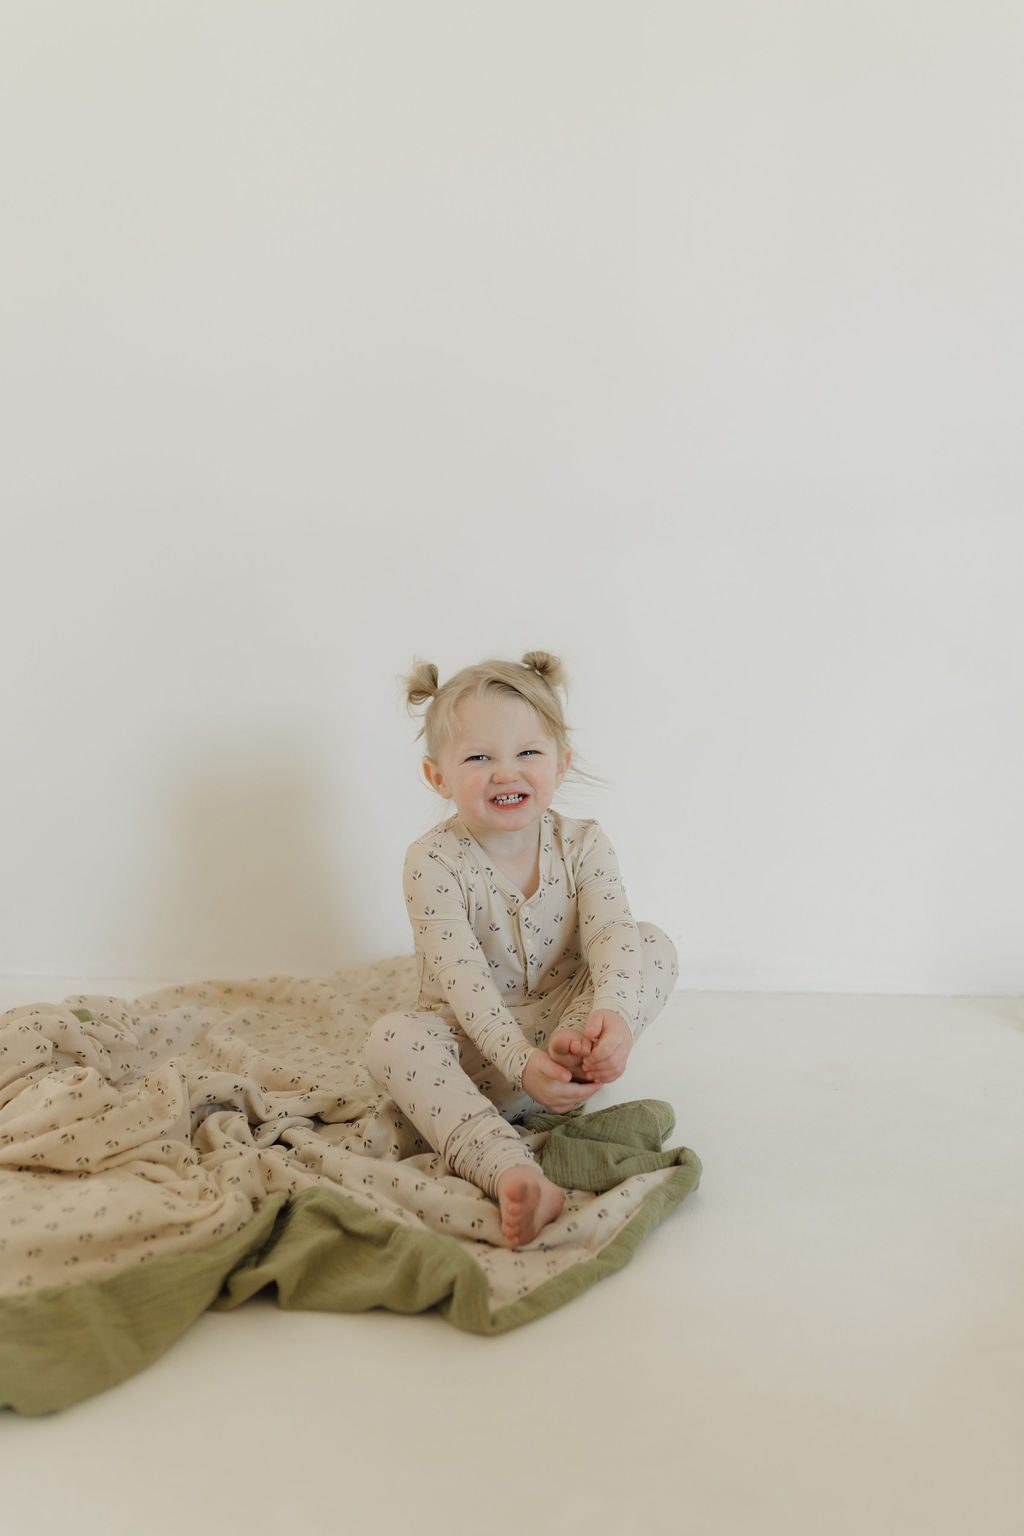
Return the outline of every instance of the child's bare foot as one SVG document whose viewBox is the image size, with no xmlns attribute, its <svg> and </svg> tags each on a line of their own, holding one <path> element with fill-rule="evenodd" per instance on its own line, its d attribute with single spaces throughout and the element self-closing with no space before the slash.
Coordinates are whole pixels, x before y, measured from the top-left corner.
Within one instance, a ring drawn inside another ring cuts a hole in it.
<svg viewBox="0 0 1024 1536">
<path fill-rule="evenodd" d="M 559 1215 L 563 1207 L 565 1198 L 562 1189 L 547 1179 L 536 1164 L 523 1164 L 507 1170 L 498 1179 L 498 1193 L 502 1233 L 506 1245 L 511 1248 L 518 1248 L 531 1242 L 541 1230 Z"/>
<path fill-rule="evenodd" d="M 592 1040 L 575 1031 L 563 1030 L 555 1034 L 549 1042 L 547 1050 L 550 1057 L 560 1065 L 566 1068 L 572 1073 L 574 1081 L 586 1081 L 584 1071 L 586 1060 L 592 1049 Z"/>
</svg>

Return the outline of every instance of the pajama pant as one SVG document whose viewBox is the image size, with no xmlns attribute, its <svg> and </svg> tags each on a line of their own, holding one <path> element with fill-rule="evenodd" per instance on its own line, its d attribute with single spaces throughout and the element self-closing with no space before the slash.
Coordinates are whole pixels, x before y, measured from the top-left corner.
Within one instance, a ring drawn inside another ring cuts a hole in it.
<svg viewBox="0 0 1024 1536">
<path fill-rule="evenodd" d="M 370 1154 L 404 1157 L 434 1149 L 450 1171 L 471 1182 L 496 1200 L 498 1179 L 508 1169 L 532 1161 L 532 1152 L 511 1123 L 538 1107 L 525 1092 L 518 1091 L 481 1053 L 451 1015 L 435 1011 L 408 1011 L 385 1015 L 372 1027 L 364 1052 L 368 1070 L 387 1096 L 364 1130 L 364 1141 Z M 543 1050 L 554 1033 L 567 1029 L 581 1032 L 593 1007 L 593 985 L 586 966 L 573 979 L 545 997 L 508 1008 L 527 1040 Z M 634 1040 L 659 1013 L 673 990 L 678 973 L 676 951 L 669 937 L 652 925 L 640 922 L 642 978 Z"/>
</svg>

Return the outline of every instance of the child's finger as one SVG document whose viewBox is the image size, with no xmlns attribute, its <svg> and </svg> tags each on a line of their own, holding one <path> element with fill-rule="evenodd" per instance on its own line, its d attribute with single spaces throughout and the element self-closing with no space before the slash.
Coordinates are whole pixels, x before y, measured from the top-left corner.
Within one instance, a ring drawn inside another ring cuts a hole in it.
<svg viewBox="0 0 1024 1536">
<path fill-rule="evenodd" d="M 583 1102 L 594 1094 L 601 1085 L 598 1081 L 588 1083 L 572 1083 L 571 1091 L 566 1089 L 565 1099 L 566 1107 L 571 1107 L 576 1103 Z"/>
<path fill-rule="evenodd" d="M 599 1056 L 594 1054 L 582 1068 L 590 1081 L 609 1081 L 614 1080 L 621 1075 L 624 1065 L 616 1056 L 610 1054 Z"/>
<path fill-rule="evenodd" d="M 555 1061 L 550 1056 L 541 1056 L 540 1067 L 544 1074 L 556 1082 L 567 1083 L 572 1082 L 572 1073 L 568 1068 Z"/>
</svg>

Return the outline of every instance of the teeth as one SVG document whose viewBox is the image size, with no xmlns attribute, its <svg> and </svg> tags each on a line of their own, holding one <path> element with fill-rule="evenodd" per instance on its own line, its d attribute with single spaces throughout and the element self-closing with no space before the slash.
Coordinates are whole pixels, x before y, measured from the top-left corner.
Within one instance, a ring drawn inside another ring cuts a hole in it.
<svg viewBox="0 0 1024 1536">
<path fill-rule="evenodd" d="M 514 794 L 495 797 L 495 803 L 502 805 L 517 803 L 523 800 L 524 796 L 520 794 Z"/>
</svg>

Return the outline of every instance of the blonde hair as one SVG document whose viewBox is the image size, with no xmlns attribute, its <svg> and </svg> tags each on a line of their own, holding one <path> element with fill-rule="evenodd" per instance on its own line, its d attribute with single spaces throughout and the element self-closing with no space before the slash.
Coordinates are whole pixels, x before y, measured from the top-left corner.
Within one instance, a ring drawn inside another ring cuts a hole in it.
<svg viewBox="0 0 1024 1536">
<path fill-rule="evenodd" d="M 465 668 L 439 686 L 437 666 L 417 659 L 410 674 L 404 680 L 409 712 L 426 703 L 420 735 L 424 738 L 427 756 L 434 762 L 441 747 L 453 739 L 457 728 L 456 713 L 459 704 L 468 696 L 492 693 L 518 697 L 531 706 L 556 744 L 560 758 L 569 755 L 569 730 L 566 724 L 559 689 L 564 693 L 566 676 L 560 659 L 541 650 L 525 653 L 520 663 L 490 660 Z"/>
</svg>

